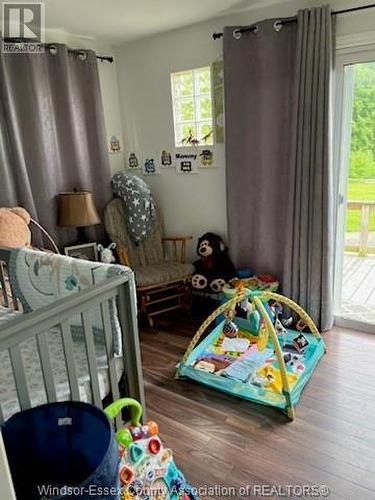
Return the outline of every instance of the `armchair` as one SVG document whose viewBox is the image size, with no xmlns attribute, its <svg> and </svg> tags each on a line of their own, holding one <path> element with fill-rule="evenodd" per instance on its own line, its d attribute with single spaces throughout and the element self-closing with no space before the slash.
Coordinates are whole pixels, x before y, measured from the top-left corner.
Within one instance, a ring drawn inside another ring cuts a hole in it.
<svg viewBox="0 0 375 500">
<path fill-rule="evenodd" d="M 176 309 L 190 309 L 191 293 L 187 283 L 194 269 L 191 264 L 186 263 L 186 253 L 188 241 L 193 238 L 189 236 L 164 237 L 163 232 L 163 224 L 162 217 L 159 210 L 157 221 L 149 237 L 137 244 L 130 238 L 127 229 L 124 203 L 121 199 L 115 198 L 107 205 L 104 215 L 104 223 L 107 232 L 112 241 L 116 242 L 119 259 L 121 263 L 132 268 L 134 272 L 137 286 L 138 304 L 139 309 L 147 318 L 151 327 L 154 323 L 154 317 Z"/>
</svg>

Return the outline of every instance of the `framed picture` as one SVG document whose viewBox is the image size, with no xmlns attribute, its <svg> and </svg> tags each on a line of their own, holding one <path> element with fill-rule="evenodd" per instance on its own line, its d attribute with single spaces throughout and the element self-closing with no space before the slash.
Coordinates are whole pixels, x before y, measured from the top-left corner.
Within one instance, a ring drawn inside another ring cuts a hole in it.
<svg viewBox="0 0 375 500">
<path fill-rule="evenodd" d="M 67 256 L 85 260 L 98 261 L 98 257 L 97 244 L 95 243 L 86 243 L 88 244 L 83 244 L 71 246 L 64 247 L 64 251 Z"/>
</svg>

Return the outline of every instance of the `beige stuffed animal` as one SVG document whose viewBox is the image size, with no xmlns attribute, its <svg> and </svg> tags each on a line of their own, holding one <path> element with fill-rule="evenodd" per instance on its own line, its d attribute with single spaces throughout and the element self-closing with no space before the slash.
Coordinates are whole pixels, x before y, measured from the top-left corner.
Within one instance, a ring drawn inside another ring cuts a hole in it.
<svg viewBox="0 0 375 500">
<path fill-rule="evenodd" d="M 31 216 L 24 208 L 20 207 L 9 208 L 5 207 L 0 207 L 0 247 L 18 248 L 19 247 L 30 246 L 31 242 L 31 233 L 29 227 Z"/>
</svg>

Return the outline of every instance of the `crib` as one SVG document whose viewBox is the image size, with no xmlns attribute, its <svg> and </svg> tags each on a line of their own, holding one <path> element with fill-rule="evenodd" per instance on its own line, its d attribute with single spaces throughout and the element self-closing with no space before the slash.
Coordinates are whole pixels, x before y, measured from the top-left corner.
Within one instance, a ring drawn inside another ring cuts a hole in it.
<svg viewBox="0 0 375 500">
<path fill-rule="evenodd" d="M 11 269 L 12 250 L 0 247 L 0 425 L 15 412 L 45 403 L 64 400 L 87 401 L 100 408 L 126 394 L 138 400 L 145 407 L 144 392 L 138 332 L 134 275 L 130 269 L 121 266 L 121 272 L 107 279 L 61 298 L 50 304 L 29 312 L 22 310 L 23 305 L 16 291 Z M 5 498 L 11 498 L 12 489 L 10 476 L 7 471 L 5 450 L 0 438 L 0 465 L 2 484 L 9 485 L 4 491 Z M 119 323 L 121 347 L 121 353 L 115 354 L 113 335 L 113 306 Z M 92 311 L 100 315 L 102 341 L 97 343 L 97 332 L 93 324 Z M 74 338 L 71 322 L 73 317 L 80 318 L 80 336 L 78 341 Z M 67 259 L 72 262 L 72 258 L 49 254 L 48 261 L 54 263 L 54 259 Z M 116 429 L 122 424 L 120 415 L 115 422 Z M 73 265 L 78 265 L 78 259 Z"/>
</svg>

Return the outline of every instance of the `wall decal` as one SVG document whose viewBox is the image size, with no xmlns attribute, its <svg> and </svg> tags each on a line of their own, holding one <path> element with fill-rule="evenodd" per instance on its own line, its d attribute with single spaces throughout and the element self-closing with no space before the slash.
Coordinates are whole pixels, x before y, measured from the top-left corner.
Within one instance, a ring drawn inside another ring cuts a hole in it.
<svg viewBox="0 0 375 500">
<path fill-rule="evenodd" d="M 126 168 L 131 170 L 140 169 L 141 167 L 141 155 L 138 153 L 133 151 L 128 153 L 126 159 Z"/>
<path fill-rule="evenodd" d="M 143 171 L 144 175 L 151 175 L 158 174 L 160 173 L 159 164 L 156 159 L 157 158 L 153 155 L 149 155 L 144 158 L 143 163 Z"/>
<path fill-rule="evenodd" d="M 189 148 L 185 148 L 181 151 L 177 149 L 175 153 L 176 169 L 177 173 L 186 174 L 193 174 L 198 173 L 198 153 L 195 149 Z"/>
<path fill-rule="evenodd" d="M 112 153 L 117 153 L 121 151 L 121 147 L 120 140 L 116 135 L 114 135 L 110 137 L 109 142 L 109 152 Z"/>
<path fill-rule="evenodd" d="M 199 167 L 206 168 L 211 168 L 215 166 L 216 166 L 215 158 L 213 149 L 205 148 L 200 152 L 199 157 Z"/>
<path fill-rule="evenodd" d="M 160 164 L 162 168 L 166 168 L 173 167 L 173 160 L 171 152 L 167 149 L 163 149 L 161 152 L 160 157 Z"/>
</svg>

